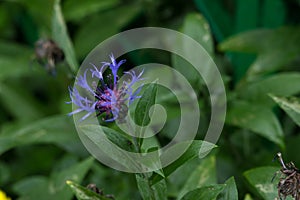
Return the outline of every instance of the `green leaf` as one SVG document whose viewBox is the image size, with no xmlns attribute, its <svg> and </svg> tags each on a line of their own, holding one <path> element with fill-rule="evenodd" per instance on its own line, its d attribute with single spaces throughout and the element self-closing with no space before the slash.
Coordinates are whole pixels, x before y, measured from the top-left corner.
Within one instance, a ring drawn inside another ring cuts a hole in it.
<svg viewBox="0 0 300 200">
<path fill-rule="evenodd" d="M 76 196 L 78 200 L 111 200 L 111 199 L 106 197 L 102 195 L 101 196 L 98 194 L 85 187 L 84 187 L 73 182 L 68 180 L 66 182 L 72 190 L 75 195 Z"/>
<path fill-rule="evenodd" d="M 277 189 L 276 187 L 278 182 L 275 182 L 279 179 L 277 179 L 272 182 L 271 181 L 275 174 L 279 169 L 280 168 L 272 167 L 259 167 L 261 168 L 257 168 L 246 171 L 244 174 L 245 177 L 248 182 L 260 197 L 266 200 L 273 200 L 277 198 L 278 198 L 278 194 Z"/>
<path fill-rule="evenodd" d="M 122 28 L 126 26 L 141 10 L 140 6 L 136 4 L 128 4 L 107 10 L 100 13 L 89 16 L 82 25 L 77 32 L 75 36 L 74 43 L 76 52 L 79 58 L 83 58 L 94 48 L 101 42 L 116 34 L 120 32 Z M 107 55 L 113 52 L 106 52 Z M 117 12 L 117 17 L 115 16 Z M 109 22 L 109 25 L 106 23 Z"/>
<path fill-rule="evenodd" d="M 298 44 L 300 43 L 300 27 L 283 27 L 273 30 L 269 30 L 267 29 L 250 31 L 245 33 L 239 34 L 228 39 L 219 45 L 219 49 L 223 51 L 233 51 L 253 53 L 259 54 L 254 63 L 251 65 L 248 72 L 250 75 L 259 73 L 263 73 L 273 71 L 285 66 L 289 64 L 297 58 L 300 53 L 300 48 Z"/>
<path fill-rule="evenodd" d="M 201 157 L 199 154 L 200 149 L 204 148 L 205 151 L 206 146 L 210 151 L 210 148 L 214 148 L 217 146 L 205 141 L 195 140 L 190 144 L 190 145 L 186 151 L 175 161 L 169 165 L 163 168 L 163 170 L 165 177 L 167 177 L 174 172 L 174 171 L 187 162 L 195 158 L 200 156 Z M 163 179 L 164 177 L 154 172 L 150 179 L 152 185 Z M 182 143 L 174 144 L 175 148 L 181 146 L 185 146 L 190 143 L 188 142 L 180 142 Z M 170 151 L 169 149 L 169 152 L 165 152 L 165 156 L 168 156 L 168 153 L 172 153 L 172 146 Z M 207 152 L 202 152 L 203 155 L 206 155 Z"/>
<path fill-rule="evenodd" d="M 121 133 L 110 128 L 103 126 L 100 127 L 99 125 L 85 125 L 80 127 L 82 128 L 82 129 L 86 135 L 93 133 L 95 133 L 96 134 L 90 135 L 90 137 L 95 139 L 97 138 L 92 135 L 98 134 L 101 134 L 101 128 L 105 135 L 107 138 L 108 139 L 119 147 L 127 151 L 134 151 L 134 148 L 132 142 L 126 137 Z"/>
<path fill-rule="evenodd" d="M 159 182 L 152 186 L 150 187 L 152 187 L 154 191 L 155 199 L 160 200 L 167 200 L 167 188 L 166 181 L 164 180 L 163 180 L 159 181 Z"/>
<path fill-rule="evenodd" d="M 106 155 L 110 158 L 112 163 L 115 162 L 119 165 L 123 165 L 125 168 L 132 169 L 132 167 L 136 167 L 135 170 L 141 170 L 141 166 L 139 166 L 134 158 L 128 155 L 128 150 L 133 152 L 133 146 L 131 141 L 126 138 L 120 133 L 111 129 L 97 125 L 84 125 L 79 127 L 82 132 L 82 136 L 87 137 L 97 150 L 98 153 L 102 155 Z"/>
<path fill-rule="evenodd" d="M 65 16 L 66 20 L 72 20 L 77 21 L 89 15 L 91 15 L 104 10 L 111 8 L 119 3 L 119 0 L 100 0 L 102 1 L 96 0 L 86 0 L 79 3 L 76 1 L 72 0 L 68 0 L 63 2 L 63 12 Z"/>
<path fill-rule="evenodd" d="M 30 67 L 31 58 L 33 55 L 32 49 L 26 46 L 23 46 L 19 44 L 11 42 L 0 40 L 0 67 L 1 65 L 0 81 L 3 79 L 14 77 L 18 77 L 22 75 L 28 75 L 33 73 L 33 71 Z"/>
<path fill-rule="evenodd" d="M 149 124 L 151 119 L 150 120 L 149 114 L 150 116 L 150 108 L 155 104 L 157 91 L 157 85 L 156 83 L 152 83 L 148 85 L 144 91 L 141 98 L 138 101 L 135 111 L 134 120 L 135 118 L 135 123 L 139 125 L 140 126 L 145 126 Z"/>
<path fill-rule="evenodd" d="M 50 179 L 40 176 L 33 177 L 27 178 L 16 183 L 13 187 L 14 191 L 22 197 L 18 198 L 21 200 L 30 199 L 50 200 L 57 199 L 62 199 L 66 200 L 71 199 L 73 195 L 71 190 L 66 189 L 69 187 L 65 184 L 67 180 L 72 180 L 77 182 L 81 182 L 92 165 L 93 161 L 93 158 L 89 158 L 85 160 L 62 171 L 56 172 L 52 172 Z"/>
<path fill-rule="evenodd" d="M 37 102 L 29 96 L 29 97 L 26 96 L 22 94 L 22 91 L 17 91 L 12 87 L 10 87 L 10 86 L 0 82 L 0 98 L 3 104 L 5 105 L 6 109 L 10 111 L 10 113 L 21 121 L 30 121 L 34 119 L 36 119 L 42 116 L 41 112 L 38 108 L 36 104 L 37 104 Z"/>
<path fill-rule="evenodd" d="M 70 142 L 71 143 L 75 143 L 79 140 L 77 136 L 76 131 L 74 127 L 72 119 L 70 117 L 63 115 L 65 116 L 58 116 L 50 117 L 42 119 L 30 124 L 26 123 L 18 125 L 13 123 L 13 127 L 6 129 L 1 131 L 0 138 L 0 155 L 12 148 L 19 146 L 32 144 L 47 143 L 53 143 L 57 144 L 61 146 L 71 146 Z"/>
<path fill-rule="evenodd" d="M 285 111 L 298 126 L 300 126 L 300 102 L 299 98 L 292 97 L 288 98 L 284 98 L 272 95 L 271 94 L 271 98 Z"/>
<path fill-rule="evenodd" d="M 1 73 L 0 74 L 0 80 L 6 79 L 12 77 L 18 77 L 22 75 L 27 75 L 32 73 L 33 72 L 30 68 L 30 56 L 26 57 L 20 56 L 15 56 L 15 55 L 11 57 L 9 56 L 5 56 L 1 55 L 0 58 Z"/>
<path fill-rule="evenodd" d="M 192 191 L 191 191 L 184 196 L 181 200 L 196 200 L 203 199 L 212 200 L 216 199 L 219 194 L 224 190 L 225 186 L 223 185 L 213 185 L 211 186 L 207 186 L 196 189 Z"/>
<path fill-rule="evenodd" d="M 28 0 L 20 0 L 19 3 L 21 3 L 23 7 L 27 12 L 30 17 L 27 21 L 32 20 L 34 21 L 32 22 L 28 22 L 26 23 L 30 23 L 30 29 L 27 27 L 23 29 L 29 29 L 27 34 L 31 34 L 30 38 L 35 39 L 36 35 L 35 31 L 37 31 L 42 34 L 47 35 L 48 35 L 49 32 L 51 28 L 51 19 L 53 12 L 53 7 L 54 1 L 48 1 Z M 33 30 L 33 28 L 37 28 L 39 30 Z M 23 23 L 26 21 L 24 19 Z M 31 23 L 35 23 L 33 24 L 31 26 Z"/>
<path fill-rule="evenodd" d="M 253 200 L 253 199 L 250 194 L 246 194 L 244 198 L 244 200 Z"/>
<path fill-rule="evenodd" d="M 136 174 L 136 178 L 138 187 L 141 195 L 144 200 L 153 199 L 161 200 L 165 200 L 167 199 L 166 190 L 166 184 L 165 180 L 162 180 L 154 185 L 152 185 L 150 184 L 148 174 Z"/>
<path fill-rule="evenodd" d="M 282 73 L 274 75 L 271 76 L 251 83 L 248 83 L 239 88 L 238 87 L 237 94 L 238 96 L 244 99 L 250 100 L 250 101 L 259 103 L 259 104 L 268 106 L 272 107 L 275 103 L 269 98 L 268 94 L 272 93 L 270 94 L 281 96 L 290 96 L 295 94 L 300 93 L 300 84 L 294 84 L 300 82 L 300 73 L 292 72 L 294 73 Z"/>
<path fill-rule="evenodd" d="M 54 13 L 52 21 L 52 34 L 53 38 L 63 50 L 65 54 L 66 60 L 70 67 L 73 72 L 77 72 L 78 68 L 78 64 L 72 42 L 68 34 L 66 25 L 63 16 L 60 5 L 60 0 L 55 0 L 54 9 Z"/>
<path fill-rule="evenodd" d="M 181 31 L 191 37 L 203 46 L 203 47 L 208 53 L 212 55 L 214 51 L 214 48 L 213 41 L 209 25 L 205 18 L 201 15 L 198 13 L 189 13 L 185 18 L 184 23 Z"/>
<path fill-rule="evenodd" d="M 211 157 L 206 157 L 196 169 L 192 172 L 187 181 L 181 190 L 179 194 L 177 199 L 181 199 L 184 195 L 193 190 L 199 188 L 217 183 L 216 170 L 216 160 L 214 156 L 209 156 Z"/>
<path fill-rule="evenodd" d="M 228 179 L 225 183 L 225 188 L 220 195 L 218 199 L 221 200 L 238 200 L 238 193 L 236 185 L 234 178 L 235 177 L 232 177 Z"/>
<path fill-rule="evenodd" d="M 227 112 L 227 117 L 226 122 L 229 124 L 249 130 L 250 130 L 262 136 L 278 145 L 282 148 L 284 148 L 283 135 L 283 131 L 279 122 L 276 116 L 271 109 L 260 105 L 255 105 L 247 102 L 241 101 L 237 101 L 232 103 Z"/>
<path fill-rule="evenodd" d="M 213 41 L 208 23 L 204 17 L 198 13 L 191 13 L 185 17 L 181 32 L 191 37 L 197 42 L 212 56 L 214 52 Z M 201 77 L 198 71 L 188 62 L 186 60 L 175 54 L 172 54 L 172 65 L 176 69 L 180 71 L 187 79 L 193 83 L 197 83 Z M 197 57 L 202 56 L 203 61 L 206 57 L 199 54 L 199 52 L 194 52 L 190 50 L 190 47 L 185 45 L 182 41 L 178 41 L 178 48 L 183 48 L 187 53 L 189 55 L 193 57 Z M 206 63 L 204 60 L 202 63 Z"/>
</svg>

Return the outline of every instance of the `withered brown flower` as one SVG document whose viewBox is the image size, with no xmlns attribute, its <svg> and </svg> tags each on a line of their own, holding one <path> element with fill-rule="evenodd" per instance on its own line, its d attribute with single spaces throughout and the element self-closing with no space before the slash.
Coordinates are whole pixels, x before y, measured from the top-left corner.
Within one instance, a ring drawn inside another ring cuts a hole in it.
<svg viewBox="0 0 300 200">
<path fill-rule="evenodd" d="M 276 174 L 281 173 L 281 176 L 277 186 L 278 190 L 278 195 L 281 200 L 286 198 L 287 196 L 291 196 L 296 200 L 300 200 L 300 170 L 295 166 L 293 162 L 288 163 L 284 163 L 282 156 L 283 155 L 279 152 L 276 156 L 280 163 L 282 168 L 274 175 L 273 179 L 275 178 Z"/>
</svg>

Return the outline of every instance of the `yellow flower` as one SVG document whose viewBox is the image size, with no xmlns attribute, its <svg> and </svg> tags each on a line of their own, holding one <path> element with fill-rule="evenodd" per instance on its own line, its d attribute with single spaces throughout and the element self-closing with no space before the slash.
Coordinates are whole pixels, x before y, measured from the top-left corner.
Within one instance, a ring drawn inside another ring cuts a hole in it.
<svg viewBox="0 0 300 200">
<path fill-rule="evenodd" d="M 11 200 L 11 198 L 7 197 L 5 193 L 4 192 L 0 190 L 0 200 Z"/>
</svg>

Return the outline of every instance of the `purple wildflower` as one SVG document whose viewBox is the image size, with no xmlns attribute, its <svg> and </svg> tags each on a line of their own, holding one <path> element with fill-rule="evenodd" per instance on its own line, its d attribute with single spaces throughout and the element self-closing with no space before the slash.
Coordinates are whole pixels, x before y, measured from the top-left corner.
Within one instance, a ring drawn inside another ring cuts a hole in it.
<svg viewBox="0 0 300 200">
<path fill-rule="evenodd" d="M 73 103 L 79 108 L 68 114 L 71 115 L 81 112 L 87 112 L 80 120 L 84 120 L 91 115 L 95 113 L 98 116 L 104 113 L 106 114 L 105 121 L 109 122 L 119 119 L 117 120 L 123 121 L 126 115 L 127 115 L 128 109 L 127 105 L 129 105 L 136 99 L 141 97 L 137 95 L 140 91 L 141 87 L 139 87 L 134 93 L 132 86 L 137 82 L 143 80 L 141 77 L 143 73 L 143 71 L 137 75 L 134 71 L 124 73 L 127 74 L 131 77 L 129 81 L 125 81 L 120 85 L 118 82 L 118 77 L 117 72 L 119 68 L 126 60 L 121 60 L 118 64 L 117 62 L 112 54 L 110 55 L 111 63 L 107 62 L 102 62 L 103 66 L 99 69 L 92 63 L 93 68 L 84 72 L 84 74 L 77 77 L 75 84 L 85 90 L 87 94 L 92 96 L 93 100 L 82 96 L 75 87 L 73 89 L 69 89 L 70 93 L 71 102 L 69 103 Z M 105 83 L 103 76 L 104 71 L 107 66 L 111 69 L 113 80 L 109 80 L 110 76 L 107 77 L 108 83 Z M 92 78 L 96 77 L 100 81 L 92 87 L 87 80 L 88 73 L 89 71 Z"/>
</svg>

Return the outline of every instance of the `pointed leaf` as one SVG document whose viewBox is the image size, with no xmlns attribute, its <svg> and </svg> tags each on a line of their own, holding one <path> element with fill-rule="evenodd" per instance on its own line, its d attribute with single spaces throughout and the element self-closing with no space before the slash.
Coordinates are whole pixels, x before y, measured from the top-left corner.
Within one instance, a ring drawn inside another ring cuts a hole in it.
<svg viewBox="0 0 300 200">
<path fill-rule="evenodd" d="M 214 49 L 213 40 L 211 34 L 210 28 L 208 23 L 204 17 L 198 13 L 190 13 L 185 18 L 182 30 L 183 33 L 186 34 L 191 37 L 203 46 L 203 47 L 209 54 L 213 54 Z"/>
<path fill-rule="evenodd" d="M 216 199 L 219 194 L 224 190 L 225 186 L 223 185 L 213 185 L 211 186 L 207 186 L 196 189 L 192 191 L 191 191 L 184 196 L 181 200 L 195 200 L 204 199 L 211 200 Z"/>
<path fill-rule="evenodd" d="M 300 102 L 299 98 L 292 97 L 290 98 L 284 98 L 272 95 L 271 94 L 272 99 L 287 113 L 298 126 L 300 126 Z"/>
<path fill-rule="evenodd" d="M 191 174 L 189 178 L 181 190 L 179 194 L 177 199 L 181 199 L 184 195 L 193 190 L 199 188 L 217 183 L 216 170 L 216 161 L 214 156 L 209 156 L 211 157 L 206 157 L 200 164 Z"/>
<path fill-rule="evenodd" d="M 227 118 L 226 120 L 228 124 L 234 125 L 254 132 L 279 145 L 282 148 L 284 148 L 283 135 L 283 131 L 279 122 L 276 116 L 272 111 L 272 110 L 263 106 L 257 105 L 242 101 L 235 101 L 228 110 L 227 114 Z"/>
<path fill-rule="evenodd" d="M 238 200 L 238 193 L 236 185 L 234 178 L 235 177 L 232 177 L 228 179 L 225 183 L 225 188 L 222 192 L 219 197 L 219 200 Z"/>
<path fill-rule="evenodd" d="M 161 200 L 165 200 L 167 199 L 166 188 L 166 184 L 165 180 L 162 180 L 154 185 L 150 185 L 148 174 L 136 174 L 136 178 L 138 187 L 141 195 L 144 200 L 153 199 Z"/>
</svg>

